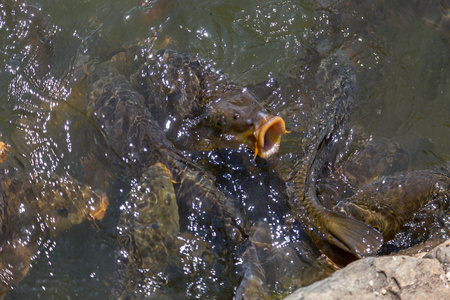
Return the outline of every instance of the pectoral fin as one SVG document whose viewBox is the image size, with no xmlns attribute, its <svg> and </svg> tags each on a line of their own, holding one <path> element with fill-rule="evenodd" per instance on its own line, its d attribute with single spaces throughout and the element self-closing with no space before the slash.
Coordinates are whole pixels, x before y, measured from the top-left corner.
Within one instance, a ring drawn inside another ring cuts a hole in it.
<svg viewBox="0 0 450 300">
<path fill-rule="evenodd" d="M 331 211 L 328 211 L 326 218 L 326 232 L 325 232 L 322 240 L 317 243 L 319 247 L 325 254 L 337 264 L 342 266 L 347 264 L 354 260 L 374 253 L 380 248 L 383 243 L 383 238 L 380 232 L 379 232 L 368 225 L 362 222 Z"/>
</svg>

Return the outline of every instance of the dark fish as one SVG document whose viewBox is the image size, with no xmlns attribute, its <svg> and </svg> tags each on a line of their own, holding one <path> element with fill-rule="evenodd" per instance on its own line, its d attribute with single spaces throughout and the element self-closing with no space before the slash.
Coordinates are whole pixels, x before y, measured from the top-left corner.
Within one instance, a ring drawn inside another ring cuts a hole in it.
<svg viewBox="0 0 450 300">
<path fill-rule="evenodd" d="M 354 78 L 348 59 L 343 52 L 339 50 L 330 54 L 320 62 L 315 75 L 317 80 L 321 80 L 317 88 L 323 91 L 324 104 L 320 105 L 321 122 L 306 148 L 299 151 L 297 160 L 292 171 L 287 180 L 287 187 L 290 198 L 290 203 L 294 214 L 317 246 L 331 259 L 339 265 L 345 265 L 354 260 L 367 255 L 374 254 L 382 245 L 383 239 L 380 233 L 367 224 L 331 210 L 320 201 L 316 185 L 317 178 L 323 170 L 327 159 L 333 147 L 333 143 L 340 131 L 345 130 L 346 121 L 353 99 Z"/>
<path fill-rule="evenodd" d="M 286 133 L 284 120 L 281 117 L 268 114 L 266 110 L 260 106 L 253 95 L 248 90 L 238 90 L 234 92 L 229 91 L 223 93 L 223 97 L 208 103 L 202 117 L 210 123 L 209 129 L 216 132 L 216 134 L 207 134 L 209 145 L 208 149 L 229 147 L 236 148 L 243 144 L 255 152 L 255 159 L 257 155 L 263 158 L 268 158 L 278 152 L 279 147 L 281 140 L 281 136 Z"/>
<path fill-rule="evenodd" d="M 104 160 L 104 146 L 112 150 L 116 157 L 110 157 L 107 163 L 117 177 L 119 173 L 126 178 L 133 176 L 139 176 L 151 166 L 157 163 L 161 163 L 166 166 L 175 182 L 175 189 L 179 210 L 188 216 L 192 210 L 200 218 L 199 212 L 195 210 L 197 206 L 196 202 L 202 201 L 205 220 L 211 220 L 218 216 L 222 220 L 224 216 L 231 217 L 235 211 L 233 201 L 229 199 L 218 190 L 212 177 L 188 159 L 168 141 L 164 132 L 148 110 L 143 106 L 145 99 L 131 87 L 124 77 L 119 75 L 114 77 L 104 77 L 91 88 L 99 89 L 103 92 L 98 99 L 91 91 L 91 104 L 93 108 L 91 115 L 92 119 L 103 132 L 106 144 L 99 146 L 95 153 L 100 160 Z M 188 226 L 181 224 L 182 229 Z"/>
<path fill-rule="evenodd" d="M 428 203 L 440 197 L 448 197 L 450 194 L 450 172 L 445 169 L 438 169 L 434 170 L 424 170 L 405 172 L 396 175 L 386 176 L 357 190 L 356 194 L 344 202 L 339 203 L 335 208 L 335 210 L 353 218 L 360 220 L 379 230 L 382 233 L 385 240 L 391 240 L 404 224 L 410 220 L 412 216 Z"/>
<path fill-rule="evenodd" d="M 102 132 L 105 138 L 105 146 L 111 150 L 115 157 L 108 156 L 107 164 L 111 167 L 114 174 L 124 173 L 122 178 L 139 177 L 157 162 L 165 165 L 171 174 L 174 181 L 176 200 L 178 207 L 181 234 L 194 230 L 198 239 L 208 242 L 215 241 L 213 249 L 214 262 L 203 261 L 208 267 L 207 276 L 201 280 L 210 280 L 211 287 L 217 284 L 217 280 L 213 280 L 210 269 L 226 270 L 234 266 L 232 250 L 245 239 L 248 224 L 237 210 L 233 199 L 228 198 L 217 186 L 213 177 L 187 158 L 167 139 L 166 135 L 145 105 L 145 98 L 133 89 L 128 81 L 121 75 L 111 75 L 108 71 L 97 82 L 92 85 L 93 89 L 90 94 L 91 119 Z M 100 160 L 104 159 L 106 149 L 99 145 L 96 154 Z M 137 231 L 144 230 L 145 226 L 139 225 Z M 193 270 L 201 274 L 201 268 Z M 202 255 L 210 256 L 202 251 Z M 226 264 L 233 261 L 232 266 Z M 159 228 L 152 225 L 151 228 Z M 202 261 L 199 257 L 196 261 Z M 216 276 L 220 276 L 219 270 Z"/>
<path fill-rule="evenodd" d="M 318 247 L 331 259 L 339 265 L 345 265 L 352 261 L 367 255 L 373 254 L 379 249 L 383 242 L 381 234 L 370 226 L 363 222 L 333 211 L 325 207 L 318 198 L 316 189 L 311 177 L 311 165 L 315 164 L 313 158 L 310 166 L 305 163 L 302 167 L 295 166 L 300 169 L 293 172 L 293 180 L 288 183 L 288 188 L 296 195 L 291 197 L 291 203 L 293 211 L 296 215 L 306 215 L 300 221 L 304 226 L 305 230 L 310 236 Z"/>
<path fill-rule="evenodd" d="M 284 121 L 281 117 L 271 115 L 259 104 L 255 95 L 247 89 L 240 86 L 231 81 L 226 75 L 215 71 L 186 55 L 169 50 L 161 50 L 155 55 L 146 52 L 141 48 L 132 47 L 125 52 L 117 54 L 112 60 L 118 73 L 130 76 L 130 81 L 133 88 L 145 97 L 145 105 L 155 116 L 161 127 L 166 128 L 166 133 L 171 140 L 182 149 L 193 150 L 210 150 L 216 148 L 236 148 L 241 145 L 245 145 L 254 151 L 256 156 L 267 158 L 277 153 L 283 134 L 287 133 Z M 129 66 L 139 65 L 134 68 Z M 136 57 L 140 57 L 135 63 Z"/>
<path fill-rule="evenodd" d="M 265 280 L 265 272 L 260 263 L 256 250 L 255 244 L 248 240 L 242 247 L 243 253 L 238 255 L 243 261 L 242 265 L 240 266 L 241 270 L 242 281 L 236 292 L 234 300 L 255 299 L 271 299 L 267 292 L 267 288 Z"/>
</svg>

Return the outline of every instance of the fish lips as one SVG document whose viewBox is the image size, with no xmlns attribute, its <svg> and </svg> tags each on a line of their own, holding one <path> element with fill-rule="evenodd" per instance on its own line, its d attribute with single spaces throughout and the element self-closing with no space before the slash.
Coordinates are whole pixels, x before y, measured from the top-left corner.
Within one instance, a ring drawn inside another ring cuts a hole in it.
<svg viewBox="0 0 450 300">
<path fill-rule="evenodd" d="M 253 133 L 254 143 L 253 145 L 255 154 L 254 159 L 257 156 L 266 159 L 278 152 L 281 139 L 282 135 L 290 132 L 285 130 L 285 122 L 280 116 L 265 115 L 263 119 L 255 127 Z"/>
</svg>

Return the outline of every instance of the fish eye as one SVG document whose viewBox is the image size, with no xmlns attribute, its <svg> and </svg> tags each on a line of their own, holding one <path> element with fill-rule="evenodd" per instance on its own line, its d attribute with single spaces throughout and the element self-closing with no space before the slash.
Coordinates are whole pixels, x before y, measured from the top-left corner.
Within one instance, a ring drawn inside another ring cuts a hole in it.
<svg viewBox="0 0 450 300">
<path fill-rule="evenodd" d="M 233 115 L 233 119 L 236 120 L 240 118 L 239 112 L 238 114 L 237 112 Z"/>
<path fill-rule="evenodd" d="M 219 115 L 215 120 L 214 125 L 219 129 L 223 130 L 227 125 L 227 123 L 224 115 Z"/>
<path fill-rule="evenodd" d="M 57 211 L 58 215 L 63 217 L 66 218 L 68 216 L 69 212 L 66 208 L 61 208 L 63 209 L 57 209 Z"/>
<path fill-rule="evenodd" d="M 383 232 L 384 226 L 378 222 L 376 224 L 372 224 L 372 228 L 380 232 L 381 234 L 382 230 Z"/>
</svg>

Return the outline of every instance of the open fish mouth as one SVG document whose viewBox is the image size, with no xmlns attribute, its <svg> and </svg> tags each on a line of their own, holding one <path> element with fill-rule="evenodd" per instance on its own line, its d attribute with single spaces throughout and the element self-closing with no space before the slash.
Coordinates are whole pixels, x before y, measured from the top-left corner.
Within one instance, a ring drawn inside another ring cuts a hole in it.
<svg viewBox="0 0 450 300">
<path fill-rule="evenodd" d="M 254 159 L 259 155 L 260 157 L 265 159 L 270 157 L 278 152 L 281 139 L 282 135 L 290 132 L 285 130 L 285 122 L 281 117 L 277 116 L 267 115 L 255 128 L 253 135 L 255 139 L 254 146 L 254 150 L 255 154 Z"/>
</svg>

